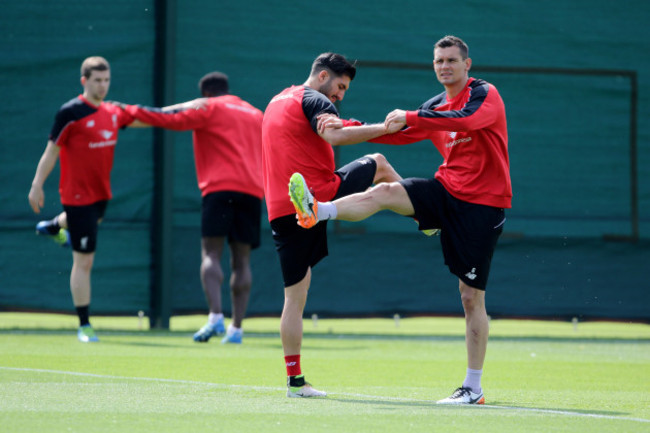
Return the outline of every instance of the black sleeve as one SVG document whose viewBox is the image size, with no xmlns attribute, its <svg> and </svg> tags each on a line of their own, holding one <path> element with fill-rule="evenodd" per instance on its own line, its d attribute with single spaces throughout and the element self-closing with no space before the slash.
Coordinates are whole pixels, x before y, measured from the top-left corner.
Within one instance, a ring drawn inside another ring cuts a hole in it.
<svg viewBox="0 0 650 433">
<path fill-rule="evenodd" d="M 74 118 L 72 110 L 64 104 L 59 110 L 56 114 L 54 122 L 50 132 L 49 139 L 56 143 L 58 138 L 65 126 L 74 120 Z"/>
<path fill-rule="evenodd" d="M 97 110 L 90 107 L 78 98 L 74 98 L 62 106 L 56 114 L 54 124 L 50 132 L 49 139 L 55 142 L 65 127 L 70 123 L 81 119 L 92 114 Z"/>
<path fill-rule="evenodd" d="M 439 95 L 431 100 L 429 101 L 435 101 L 428 106 L 421 106 L 418 113 L 418 117 L 431 118 L 461 118 L 470 116 L 478 111 L 487 98 L 489 87 L 488 83 L 483 80 L 475 79 L 470 85 L 471 92 L 469 100 L 465 104 L 463 108 L 459 110 L 439 111 L 434 111 L 435 108 L 446 101 L 446 94 Z M 437 102 L 436 98 L 441 98 Z"/>
<path fill-rule="evenodd" d="M 419 110 L 429 110 L 433 111 L 436 107 L 442 104 L 446 101 L 446 92 L 444 92 L 440 94 L 435 96 L 422 104 L 418 109 Z"/>
<path fill-rule="evenodd" d="M 339 114 L 334 104 L 321 93 L 309 87 L 305 87 L 302 103 L 303 112 L 310 123 L 313 131 L 317 133 L 317 116 L 324 113 L 330 113 L 339 116 Z"/>
</svg>

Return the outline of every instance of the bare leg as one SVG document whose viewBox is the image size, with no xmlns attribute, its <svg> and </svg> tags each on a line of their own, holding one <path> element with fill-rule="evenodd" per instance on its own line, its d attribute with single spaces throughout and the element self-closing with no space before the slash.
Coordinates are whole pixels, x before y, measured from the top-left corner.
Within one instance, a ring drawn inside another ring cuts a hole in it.
<svg viewBox="0 0 650 433">
<path fill-rule="evenodd" d="M 67 216 L 66 212 L 61 212 L 63 213 L 59 214 L 57 220 L 60 227 L 66 229 L 68 228 L 67 220 Z"/>
<path fill-rule="evenodd" d="M 311 279 L 311 269 L 308 269 L 307 273 L 301 281 L 291 286 L 285 287 L 285 300 L 281 320 L 280 330 L 282 343 L 285 356 L 296 355 L 300 354 L 303 335 L 303 314 Z"/>
<path fill-rule="evenodd" d="M 252 274 L 250 266 L 250 254 L 251 248 L 249 244 L 238 243 L 236 242 L 230 245 L 231 255 L 231 273 L 230 284 L 232 307 L 232 325 L 237 328 L 241 328 L 243 319 L 245 315 L 247 306 L 249 300 L 252 283 Z"/>
<path fill-rule="evenodd" d="M 466 341 L 468 361 L 468 368 L 476 370 L 482 370 L 485 358 L 489 333 L 489 324 L 485 304 L 485 291 L 476 289 L 460 281 L 459 286 L 463 307 L 465 312 L 466 326 Z"/>
<path fill-rule="evenodd" d="M 223 282 L 224 276 L 220 262 L 222 254 L 224 241 L 224 237 L 203 237 L 201 241 L 202 249 L 202 260 L 200 270 L 201 281 L 210 312 L 217 314 L 222 313 L 221 287 Z"/>
<path fill-rule="evenodd" d="M 400 183 L 396 182 L 390 183 L 381 183 L 373 187 L 362 193 L 353 194 L 333 201 L 337 209 L 337 215 L 335 219 L 349 221 L 361 221 L 382 210 L 390 210 L 401 215 L 410 216 L 414 214 L 414 208 L 406 191 Z"/>
<path fill-rule="evenodd" d="M 95 253 L 84 253 L 73 251 L 73 263 L 70 278 L 70 286 L 74 307 L 86 306 L 90 304 L 91 298 L 91 273 L 93 265 Z"/>
<path fill-rule="evenodd" d="M 374 159 L 377 164 L 377 170 L 375 176 L 373 180 L 373 184 L 388 182 L 395 182 L 401 180 L 402 178 L 394 169 L 388 161 L 382 154 L 376 153 L 377 154 L 366 155 L 371 158 Z"/>
</svg>

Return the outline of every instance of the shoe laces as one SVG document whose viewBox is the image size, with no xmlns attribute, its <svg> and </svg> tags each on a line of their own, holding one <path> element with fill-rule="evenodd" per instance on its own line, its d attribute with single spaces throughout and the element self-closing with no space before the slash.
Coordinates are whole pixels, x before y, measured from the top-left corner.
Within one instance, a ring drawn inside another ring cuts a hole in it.
<svg viewBox="0 0 650 433">
<path fill-rule="evenodd" d="M 452 398 L 457 399 L 455 398 L 460 398 L 466 395 L 470 395 L 470 391 L 471 392 L 469 388 L 462 387 L 458 387 L 454 392 L 451 397 Z"/>
</svg>

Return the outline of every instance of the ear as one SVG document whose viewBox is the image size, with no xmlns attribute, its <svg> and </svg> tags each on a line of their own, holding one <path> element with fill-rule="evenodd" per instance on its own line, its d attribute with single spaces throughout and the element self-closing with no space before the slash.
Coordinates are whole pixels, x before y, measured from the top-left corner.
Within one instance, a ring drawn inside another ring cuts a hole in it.
<svg viewBox="0 0 650 433">
<path fill-rule="evenodd" d="M 322 70 L 318 75 L 318 81 L 322 83 L 328 80 L 329 76 L 329 74 L 327 70 Z"/>
<path fill-rule="evenodd" d="M 82 76 L 80 80 L 82 87 L 85 87 L 86 81 L 87 83 L 87 78 L 84 76 Z"/>
<path fill-rule="evenodd" d="M 465 61 L 466 65 L 465 71 L 468 72 L 471 68 L 472 61 L 471 58 L 468 57 Z"/>
</svg>

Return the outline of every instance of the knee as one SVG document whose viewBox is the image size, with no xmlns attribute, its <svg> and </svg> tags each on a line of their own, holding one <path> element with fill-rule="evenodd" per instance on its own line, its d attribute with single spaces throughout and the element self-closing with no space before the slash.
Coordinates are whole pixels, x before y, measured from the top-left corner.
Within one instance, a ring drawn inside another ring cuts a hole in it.
<svg viewBox="0 0 650 433">
<path fill-rule="evenodd" d="M 94 260 L 94 254 L 79 254 L 75 259 L 73 263 L 74 266 L 78 271 L 90 274 L 93 266 Z"/>
<path fill-rule="evenodd" d="M 480 290 L 468 286 L 461 282 L 460 287 L 461 301 L 464 309 L 466 313 L 470 313 L 484 310 L 484 292 Z"/>
<path fill-rule="evenodd" d="M 204 272 L 218 273 L 216 274 L 222 275 L 223 273 L 220 263 L 219 259 L 217 256 L 210 254 L 206 254 L 202 256 L 201 266 L 201 270 Z"/>
<path fill-rule="evenodd" d="M 463 307 L 463 309 L 467 312 L 471 312 L 475 310 L 477 305 L 477 304 L 474 297 L 465 294 L 461 294 L 461 300 Z"/>
<path fill-rule="evenodd" d="M 378 183 L 372 187 L 367 193 L 369 199 L 373 201 L 378 203 L 383 209 L 383 205 L 387 202 L 391 195 L 392 185 L 389 183 Z"/>
<path fill-rule="evenodd" d="M 366 156 L 372 159 L 376 162 L 377 168 L 378 171 L 382 170 L 389 165 L 388 161 L 384 155 L 379 153 L 376 153 L 367 155 Z"/>
<path fill-rule="evenodd" d="M 394 189 L 394 184 L 392 183 L 380 183 L 382 184 L 377 184 L 375 187 L 380 195 L 387 196 L 391 196 L 392 192 Z"/>
<path fill-rule="evenodd" d="M 232 292 L 237 293 L 245 293 L 249 291 L 252 285 L 252 274 L 249 268 L 243 268 L 235 269 L 231 269 L 230 286 Z"/>
<path fill-rule="evenodd" d="M 233 272 L 242 273 L 250 272 L 250 255 L 249 250 L 243 252 L 238 250 L 232 249 L 231 254 L 230 266 Z"/>
</svg>

